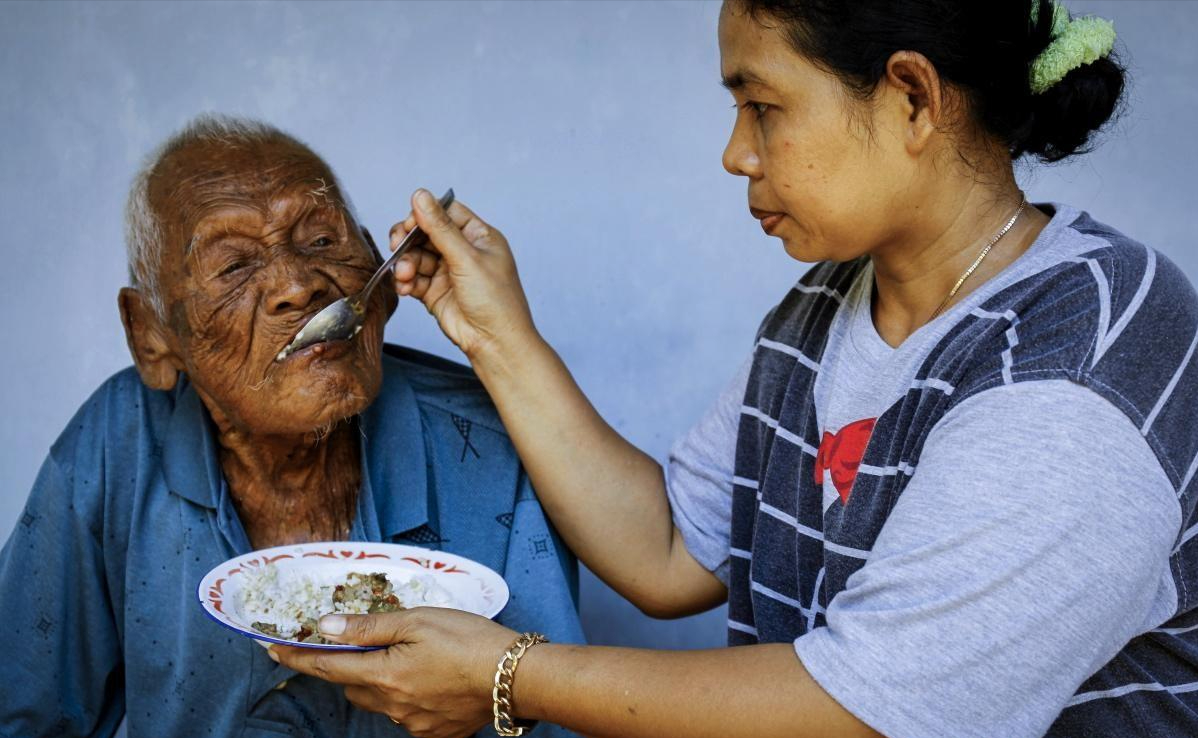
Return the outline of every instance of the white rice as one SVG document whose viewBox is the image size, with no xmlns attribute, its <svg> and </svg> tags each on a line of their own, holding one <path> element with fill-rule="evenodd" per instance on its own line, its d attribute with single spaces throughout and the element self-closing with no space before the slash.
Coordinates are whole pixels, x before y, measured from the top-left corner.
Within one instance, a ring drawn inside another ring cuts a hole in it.
<svg viewBox="0 0 1198 738">
<path fill-rule="evenodd" d="M 291 568 L 268 565 L 259 570 L 246 573 L 241 588 L 241 613 L 243 621 L 268 623 L 275 626 L 286 638 L 297 632 L 305 620 L 318 620 L 321 616 L 332 613 L 365 614 L 369 607 L 369 602 L 355 601 L 334 603 L 333 594 L 336 586 L 345 583 L 348 574 L 326 576 L 317 578 Z M 420 606 L 454 607 L 453 596 L 430 575 L 417 575 L 404 582 L 397 583 L 389 576 L 395 594 L 404 608 Z"/>
</svg>

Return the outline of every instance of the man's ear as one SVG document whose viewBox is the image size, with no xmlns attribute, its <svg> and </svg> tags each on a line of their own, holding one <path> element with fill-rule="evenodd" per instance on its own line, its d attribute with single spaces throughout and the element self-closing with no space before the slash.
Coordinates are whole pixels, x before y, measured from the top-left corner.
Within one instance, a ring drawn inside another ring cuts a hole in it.
<svg viewBox="0 0 1198 738">
<path fill-rule="evenodd" d="M 378 248 L 373 238 L 368 229 L 364 226 L 360 226 L 361 233 L 366 241 L 370 246 L 376 257 L 376 268 L 382 265 L 385 260 L 385 258 Z M 388 289 L 384 289 L 384 301 L 386 305 L 388 318 L 392 315 L 398 306 L 398 298 L 393 287 Z M 384 286 L 392 284 L 389 280 L 384 280 Z"/>
<path fill-rule="evenodd" d="M 119 291 L 118 304 L 128 344 L 133 360 L 143 382 L 152 389 L 169 390 L 176 385 L 179 363 L 167 340 L 165 330 L 154 311 L 138 290 L 126 286 Z"/>
<path fill-rule="evenodd" d="M 362 236 L 369 245 L 375 256 L 376 266 L 381 266 L 385 259 L 382 253 L 378 248 L 370 232 L 365 226 L 359 226 Z"/>
</svg>

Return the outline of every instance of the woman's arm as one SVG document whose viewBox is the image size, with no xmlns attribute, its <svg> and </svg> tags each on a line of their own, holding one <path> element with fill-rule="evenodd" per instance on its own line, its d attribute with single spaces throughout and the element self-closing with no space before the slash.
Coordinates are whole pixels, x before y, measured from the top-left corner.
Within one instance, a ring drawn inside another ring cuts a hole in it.
<svg viewBox="0 0 1198 738">
<path fill-rule="evenodd" d="M 575 554 L 603 580 L 649 615 L 657 617 L 675 617 L 705 610 L 723 601 L 727 593 L 722 583 L 690 556 L 672 519 L 661 465 L 620 436 L 594 409 L 556 353 L 536 335 L 522 351 L 503 351 L 475 363 L 476 370 L 491 395 L 549 517 Z"/>
<path fill-rule="evenodd" d="M 494 402 L 549 517 L 572 550 L 598 576 L 648 614 L 660 617 L 680 616 L 710 608 L 727 597 L 723 584 L 689 555 L 672 520 L 661 466 L 614 431 L 590 404 L 559 357 L 539 335 L 533 323 L 506 240 L 459 202 L 445 212 L 429 197 L 430 211 L 421 211 L 419 193 L 413 200 L 415 216 L 392 229 L 392 246 L 417 223 L 428 233 L 432 244 L 403 258 L 396 270 L 397 292 L 420 298 L 447 334 L 467 355 Z"/>
<path fill-rule="evenodd" d="M 792 643 L 697 651 L 665 651 L 547 644 L 530 649 L 518 667 L 512 701 L 521 717 L 546 720 L 597 738 L 667 738 L 671 736 L 724 738 L 785 736 L 789 738 L 866 738 L 880 735 L 842 708 L 812 679 L 796 656 Z"/>
<path fill-rule="evenodd" d="M 517 718 L 544 720 L 590 736 L 618 738 L 740 738 L 877 738 L 878 734 L 839 705 L 807 673 L 789 643 L 700 651 L 666 651 L 549 644 L 532 646 L 517 665 L 512 700 Z M 484 618 L 452 610 L 420 608 L 397 613 L 344 617 L 345 631 L 333 640 L 360 645 L 390 645 L 386 650 L 363 653 L 325 652 L 273 645 L 271 654 L 292 669 L 346 685 L 345 696 L 359 708 L 392 716 L 416 736 L 450 737 L 471 734 L 490 719 L 492 680 L 499 656 L 510 646 L 517 634 Z M 321 621 L 322 633 L 327 635 L 330 617 Z"/>
</svg>

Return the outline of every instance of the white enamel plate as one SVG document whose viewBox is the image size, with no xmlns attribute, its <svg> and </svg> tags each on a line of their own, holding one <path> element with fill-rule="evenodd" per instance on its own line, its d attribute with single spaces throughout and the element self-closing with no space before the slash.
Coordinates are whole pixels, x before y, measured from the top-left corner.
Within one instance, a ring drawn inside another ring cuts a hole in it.
<svg viewBox="0 0 1198 738">
<path fill-rule="evenodd" d="M 301 574 L 320 584 L 342 583 L 350 572 L 369 573 L 384 573 L 397 590 L 414 577 L 429 577 L 448 593 L 452 607 L 491 618 L 501 611 L 509 599 L 509 590 L 501 576 L 490 568 L 462 556 L 408 545 L 360 542 L 316 542 L 263 549 L 230 559 L 209 571 L 201 581 L 197 590 L 198 598 L 206 613 L 218 623 L 262 643 L 273 643 L 327 650 L 376 650 L 371 647 L 335 644 L 300 643 L 264 634 L 250 626 L 255 617 L 245 612 L 243 590 L 248 575 L 264 571 L 263 567 L 280 567 L 280 574 Z"/>
</svg>

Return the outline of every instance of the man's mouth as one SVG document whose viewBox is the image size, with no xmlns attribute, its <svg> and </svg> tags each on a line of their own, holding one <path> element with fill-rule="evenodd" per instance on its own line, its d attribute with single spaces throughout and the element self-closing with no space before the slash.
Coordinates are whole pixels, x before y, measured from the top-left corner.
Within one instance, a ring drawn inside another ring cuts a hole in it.
<svg viewBox="0 0 1198 738">
<path fill-rule="evenodd" d="M 285 362 L 289 363 L 296 360 L 332 360 L 346 355 L 352 349 L 351 340 L 338 340 L 322 341 L 304 347 L 288 354 L 280 359 L 276 359 L 280 363 Z"/>
<path fill-rule="evenodd" d="M 334 316 L 339 317 L 343 311 L 334 312 L 331 317 L 326 314 L 330 307 L 338 301 L 334 301 L 305 316 L 298 329 L 291 338 L 279 351 L 275 357 L 275 362 L 280 362 L 304 348 L 322 343 L 326 343 L 330 341 L 311 340 L 326 336 L 342 335 L 344 331 L 337 331 L 338 323 Z M 351 338 L 357 334 L 355 330 Z"/>
<path fill-rule="evenodd" d="M 337 348 L 337 344 L 348 344 L 348 340 L 332 340 L 318 341 L 305 345 L 300 348 L 291 348 L 298 342 L 303 343 L 302 338 L 307 330 L 315 330 L 319 335 L 322 331 L 320 326 L 312 326 L 312 320 L 329 306 L 325 306 L 305 316 L 298 329 L 275 356 L 275 362 L 280 363 L 287 359 L 301 355 L 333 358 L 333 354 L 340 356 L 344 352 Z"/>
</svg>

